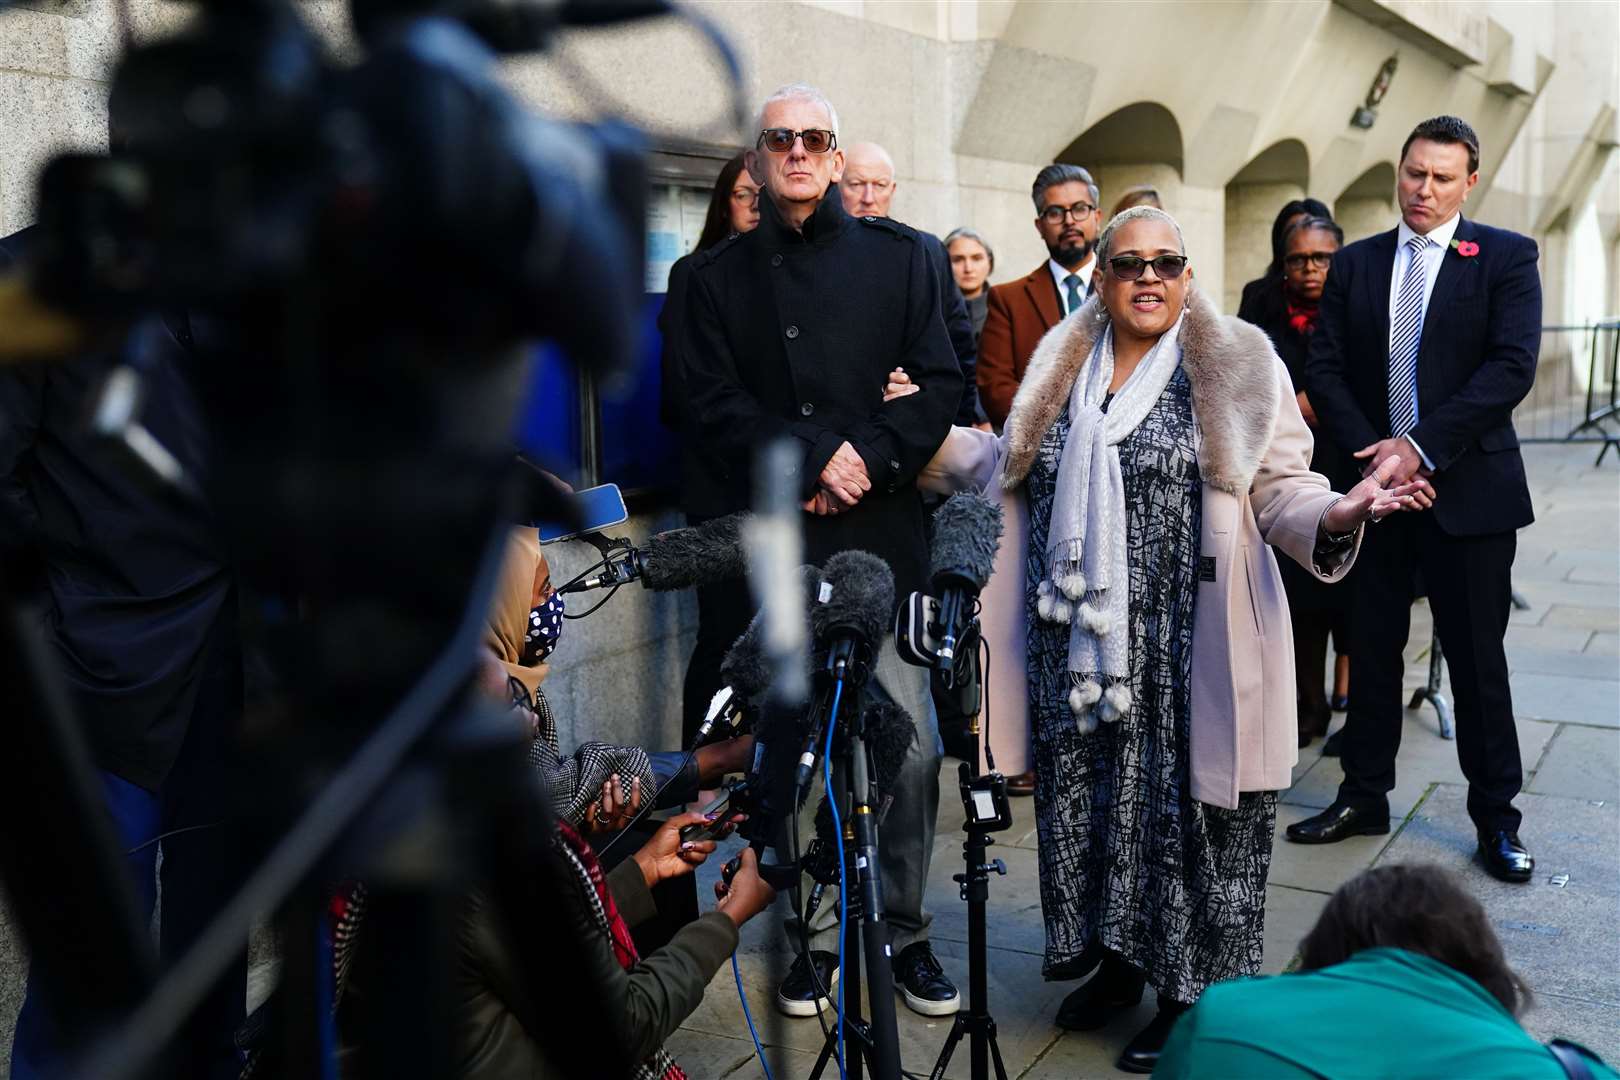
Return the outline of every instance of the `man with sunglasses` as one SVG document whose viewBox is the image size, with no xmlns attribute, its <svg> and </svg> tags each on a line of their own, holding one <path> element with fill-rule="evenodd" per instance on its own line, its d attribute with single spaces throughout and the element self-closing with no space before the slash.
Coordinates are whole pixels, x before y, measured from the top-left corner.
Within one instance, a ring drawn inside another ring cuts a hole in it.
<svg viewBox="0 0 1620 1080">
<path fill-rule="evenodd" d="M 1077 164 L 1046 165 L 1036 176 L 1031 192 L 1037 213 L 1034 223 L 1050 257 L 1024 278 L 991 288 L 984 328 L 980 339 L 977 375 L 981 407 L 993 425 L 1001 428 L 1035 346 L 1049 329 L 1082 305 L 1089 295 L 1095 263 L 1094 249 L 1101 224 L 1100 191 L 1089 173 Z"/>
<path fill-rule="evenodd" d="M 749 505 L 751 466 L 760 447 L 773 440 L 790 439 L 801 455 L 793 473 L 804 505 L 805 561 L 819 565 L 841 550 L 867 550 L 888 562 L 899 597 L 926 588 L 929 569 L 923 505 L 914 480 L 946 437 L 961 398 L 963 378 L 941 315 L 938 285 L 919 233 L 884 216 L 850 217 L 833 186 L 845 169 L 833 106 L 816 88 L 798 84 L 778 90 L 764 103 L 745 165 L 762 188 L 759 227 L 695 256 L 688 289 L 684 358 L 700 439 L 726 466 L 735 510 Z M 931 953 L 923 904 L 937 811 L 940 748 L 927 671 L 903 664 L 887 640 L 877 645 L 868 693 L 890 697 L 916 720 L 919 736 L 904 761 L 881 833 L 880 866 L 897 986 L 912 1009 L 930 1016 L 956 1012 L 959 995 Z M 830 1004 L 816 986 L 832 987 L 837 933 L 829 903 L 811 926 L 811 952 L 798 959 L 778 993 L 778 1008 L 790 1016 L 812 1016 Z M 888 371 L 903 367 L 925 390 L 885 404 L 883 397 Z"/>
</svg>

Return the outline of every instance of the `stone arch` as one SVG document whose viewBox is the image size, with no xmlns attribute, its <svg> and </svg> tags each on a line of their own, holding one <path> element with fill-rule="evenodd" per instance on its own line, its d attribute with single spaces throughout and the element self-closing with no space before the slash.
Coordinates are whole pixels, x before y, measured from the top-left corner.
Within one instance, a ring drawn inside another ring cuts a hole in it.
<svg viewBox="0 0 1620 1080">
<path fill-rule="evenodd" d="M 1291 138 L 1278 141 L 1259 153 L 1233 175 L 1226 185 L 1224 206 L 1225 226 L 1223 298 L 1227 312 L 1237 311 L 1243 283 L 1264 273 L 1271 260 L 1271 228 L 1279 209 L 1290 201 L 1304 197 L 1309 190 L 1310 162 L 1306 145 Z"/>
<path fill-rule="evenodd" d="M 1366 169 L 1339 194 L 1333 205 L 1335 218 L 1344 230 L 1347 243 L 1387 230 L 1395 225 L 1396 211 L 1394 196 L 1396 178 L 1395 166 L 1391 161 L 1377 162 Z"/>
<path fill-rule="evenodd" d="M 1181 127 L 1173 113 L 1157 102 L 1139 102 L 1119 108 L 1091 125 L 1055 157 L 1056 161 L 1081 165 L 1090 171 L 1101 189 L 1100 201 L 1105 220 L 1120 192 L 1137 184 L 1154 185 L 1168 210 L 1173 208 L 1180 192 L 1185 153 Z"/>
</svg>

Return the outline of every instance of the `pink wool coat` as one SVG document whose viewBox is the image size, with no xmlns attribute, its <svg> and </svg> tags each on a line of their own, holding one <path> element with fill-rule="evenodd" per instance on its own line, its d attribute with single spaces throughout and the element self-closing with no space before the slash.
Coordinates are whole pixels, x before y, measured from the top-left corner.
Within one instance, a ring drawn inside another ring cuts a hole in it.
<svg viewBox="0 0 1620 1080">
<path fill-rule="evenodd" d="M 1360 529 L 1352 546 L 1325 565 L 1315 561 L 1321 518 L 1338 497 L 1324 477 L 1309 470 L 1313 439 L 1301 415 L 1288 373 L 1265 334 L 1249 324 L 1220 314 L 1198 290 L 1192 288 L 1179 340 L 1199 434 L 1198 459 L 1203 482 L 1200 592 L 1196 601 L 1191 667 L 1190 778 L 1192 797 L 1216 807 L 1236 808 L 1240 792 L 1286 789 L 1298 756 L 1296 695 L 1290 617 L 1274 550 L 1284 553 L 1323 581 L 1336 582 L 1348 572 L 1360 547 Z M 1001 437 L 956 427 L 919 479 L 920 487 L 943 492 L 999 485 L 1004 492 L 1019 492 L 1044 436 L 1061 413 L 1108 317 L 1095 297 L 1047 333 L 1028 366 Z"/>
</svg>

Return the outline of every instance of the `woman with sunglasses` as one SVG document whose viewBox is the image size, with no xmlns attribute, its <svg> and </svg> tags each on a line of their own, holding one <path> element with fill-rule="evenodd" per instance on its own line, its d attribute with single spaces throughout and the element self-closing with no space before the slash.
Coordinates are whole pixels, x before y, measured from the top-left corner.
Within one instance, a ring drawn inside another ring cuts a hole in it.
<svg viewBox="0 0 1620 1080">
<path fill-rule="evenodd" d="M 921 481 L 938 491 L 997 483 L 1024 496 L 1028 511 L 1028 669 L 1047 979 L 1095 977 L 1063 1001 L 1056 1023 L 1072 1030 L 1095 1030 L 1138 1004 L 1148 983 L 1158 992 L 1158 1015 L 1126 1046 L 1118 1065 L 1128 1072 L 1151 1072 L 1174 1021 L 1214 981 L 1258 973 L 1276 799 L 1297 759 L 1294 684 L 1287 611 L 1272 545 L 1324 581 L 1340 579 L 1354 559 L 1363 523 L 1398 510 L 1428 506 L 1427 483 L 1385 489 L 1394 458 L 1344 497 L 1309 469 L 1311 441 L 1285 370 L 1263 333 L 1214 309 L 1194 287 L 1179 227 L 1163 210 L 1137 206 L 1116 216 L 1099 238 L 1093 297 L 1043 338 L 1026 371 L 1000 439 L 956 427 Z"/>
</svg>

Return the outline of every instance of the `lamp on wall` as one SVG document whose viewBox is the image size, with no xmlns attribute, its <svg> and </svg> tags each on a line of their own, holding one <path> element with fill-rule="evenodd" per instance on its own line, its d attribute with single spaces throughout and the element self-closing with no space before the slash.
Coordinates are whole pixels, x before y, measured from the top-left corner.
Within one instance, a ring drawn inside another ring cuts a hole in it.
<svg viewBox="0 0 1620 1080">
<path fill-rule="evenodd" d="M 1356 108 L 1350 119 L 1351 126 L 1364 130 L 1372 129 L 1377 117 L 1377 107 L 1386 95 L 1397 67 L 1397 55 L 1392 55 L 1384 61 L 1369 88 L 1363 104 Z"/>
</svg>

